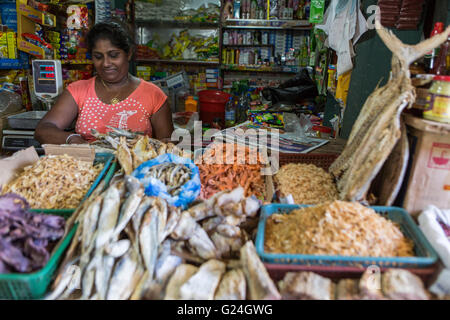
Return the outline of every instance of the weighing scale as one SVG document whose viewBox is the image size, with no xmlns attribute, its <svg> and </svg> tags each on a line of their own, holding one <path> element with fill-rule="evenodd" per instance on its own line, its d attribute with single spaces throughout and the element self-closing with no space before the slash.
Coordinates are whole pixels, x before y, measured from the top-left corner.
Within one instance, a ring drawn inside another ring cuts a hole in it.
<svg viewBox="0 0 450 320">
<path fill-rule="evenodd" d="M 11 116 L 8 117 L 8 123 L 10 128 L 3 130 L 2 149 L 10 151 L 15 151 L 34 146 L 38 152 L 44 152 L 39 143 L 34 138 L 34 131 L 39 121 L 43 118 L 47 111 L 51 109 L 54 99 L 60 95 L 63 89 L 62 76 L 61 61 L 57 60 L 32 60 L 32 68 L 34 84 L 34 92 L 38 99 L 44 103 L 45 107 L 45 111 L 31 111 Z"/>
</svg>

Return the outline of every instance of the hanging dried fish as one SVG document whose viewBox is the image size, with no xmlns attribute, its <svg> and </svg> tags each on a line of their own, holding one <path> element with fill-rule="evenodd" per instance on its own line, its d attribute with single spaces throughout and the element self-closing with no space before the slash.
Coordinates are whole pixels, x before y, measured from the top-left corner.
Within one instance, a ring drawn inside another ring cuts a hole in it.
<svg viewBox="0 0 450 320">
<path fill-rule="evenodd" d="M 341 200 L 355 201 L 364 200 L 372 181 L 378 173 L 395 146 L 401 135 L 401 121 L 400 116 L 403 110 L 415 101 L 415 89 L 411 82 L 409 68 L 410 64 L 441 44 L 450 36 L 450 26 L 442 33 L 420 43 L 416 45 L 405 45 L 391 32 L 381 26 L 380 22 L 376 20 L 376 31 L 386 45 L 393 53 L 392 62 L 392 77 L 385 86 L 376 89 L 367 99 L 353 128 L 345 148 L 342 153 L 330 167 L 330 171 L 338 180 L 337 185 Z"/>
</svg>

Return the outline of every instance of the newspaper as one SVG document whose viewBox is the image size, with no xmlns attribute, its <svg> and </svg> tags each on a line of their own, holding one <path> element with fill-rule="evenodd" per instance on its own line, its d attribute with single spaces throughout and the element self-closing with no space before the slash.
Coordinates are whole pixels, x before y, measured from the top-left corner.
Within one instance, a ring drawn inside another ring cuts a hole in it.
<svg viewBox="0 0 450 320">
<path fill-rule="evenodd" d="M 264 147 L 273 151 L 281 153 L 307 153 L 329 142 L 329 140 L 310 137 L 302 137 L 287 133 L 280 134 L 277 129 L 258 128 L 249 122 L 244 122 L 243 124 L 223 130 L 213 135 L 215 141 L 236 143 L 248 146 L 259 147 Z"/>
</svg>

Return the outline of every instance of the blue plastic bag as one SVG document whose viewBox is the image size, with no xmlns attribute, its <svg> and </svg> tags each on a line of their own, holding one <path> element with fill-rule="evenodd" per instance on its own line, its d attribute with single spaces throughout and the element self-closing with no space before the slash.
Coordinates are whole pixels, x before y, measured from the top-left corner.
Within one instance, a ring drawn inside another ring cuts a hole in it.
<svg viewBox="0 0 450 320">
<path fill-rule="evenodd" d="M 201 185 L 198 167 L 189 159 L 170 154 L 164 154 L 143 163 L 131 174 L 141 182 L 145 189 L 145 194 L 148 196 L 157 196 L 163 198 L 171 205 L 185 209 L 187 209 L 188 205 L 196 199 L 200 193 Z M 191 170 L 190 180 L 183 185 L 180 192 L 177 196 L 173 196 L 168 193 L 166 185 L 158 179 L 151 177 L 145 177 L 151 167 L 167 162 L 178 164 L 183 164 Z"/>
</svg>

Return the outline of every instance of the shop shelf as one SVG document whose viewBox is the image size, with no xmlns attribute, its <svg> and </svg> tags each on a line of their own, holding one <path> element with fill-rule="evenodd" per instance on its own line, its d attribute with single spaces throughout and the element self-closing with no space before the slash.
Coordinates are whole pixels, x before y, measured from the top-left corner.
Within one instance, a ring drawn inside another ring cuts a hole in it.
<svg viewBox="0 0 450 320">
<path fill-rule="evenodd" d="M 265 47 L 272 48 L 275 46 L 272 44 L 229 44 L 227 45 L 223 45 L 223 47 L 227 48 L 242 47 L 246 48 L 259 47 Z"/>
<path fill-rule="evenodd" d="M 28 63 L 24 63 L 24 62 L 18 59 L 0 59 L 0 69 L 27 69 L 29 68 Z"/>
<path fill-rule="evenodd" d="M 231 64 L 221 65 L 221 69 L 225 71 L 244 72 L 256 72 L 279 73 L 297 73 L 300 71 L 301 67 L 295 66 L 286 66 L 274 67 L 259 65 L 255 66 L 251 66 L 247 65 L 247 66 Z"/>
<path fill-rule="evenodd" d="M 92 60 L 82 59 L 80 60 L 62 60 L 61 63 L 67 65 L 82 65 L 91 64 L 93 63 Z"/>
<path fill-rule="evenodd" d="M 265 230 L 267 220 L 273 213 L 287 214 L 291 211 L 303 207 L 309 207 L 309 205 L 270 204 L 262 206 L 255 244 L 257 252 L 263 262 L 277 264 L 312 265 L 327 266 L 366 267 L 374 265 L 386 268 L 396 267 L 401 268 L 424 268 L 432 266 L 436 263 L 438 259 L 437 254 L 410 216 L 404 209 L 395 207 L 388 207 L 376 206 L 370 207 L 384 217 L 398 224 L 403 234 L 414 242 L 415 257 L 373 257 L 337 256 L 294 254 L 285 254 L 267 253 L 264 248 Z"/>
<path fill-rule="evenodd" d="M 137 58 L 136 61 L 138 63 L 156 63 L 177 64 L 192 64 L 199 65 L 218 66 L 220 62 L 210 61 L 204 61 L 184 60 L 173 60 L 157 59 L 153 59 Z"/>
<path fill-rule="evenodd" d="M 136 19 L 135 22 L 136 25 L 143 25 L 151 27 L 172 28 L 191 28 L 206 29 L 210 29 L 219 28 L 219 22 L 196 22 L 180 20 L 154 20 Z"/>
<path fill-rule="evenodd" d="M 29 42 L 25 40 L 18 35 L 17 44 L 18 42 L 18 49 L 32 55 L 36 57 L 36 58 L 43 59 L 45 58 L 45 53 L 44 49 Z M 56 55 L 56 51 L 55 49 L 53 54 L 54 56 Z"/>
<path fill-rule="evenodd" d="M 282 29 L 307 30 L 312 29 L 311 23 L 307 20 L 275 20 L 253 19 L 229 19 L 224 23 L 223 28 L 232 29 Z"/>
<path fill-rule="evenodd" d="M 48 13 L 44 13 L 33 8 L 23 3 L 19 3 L 21 4 L 18 4 L 18 15 L 20 15 L 24 16 L 37 23 L 50 27 L 56 27 L 56 16 L 52 14 Z"/>
</svg>

